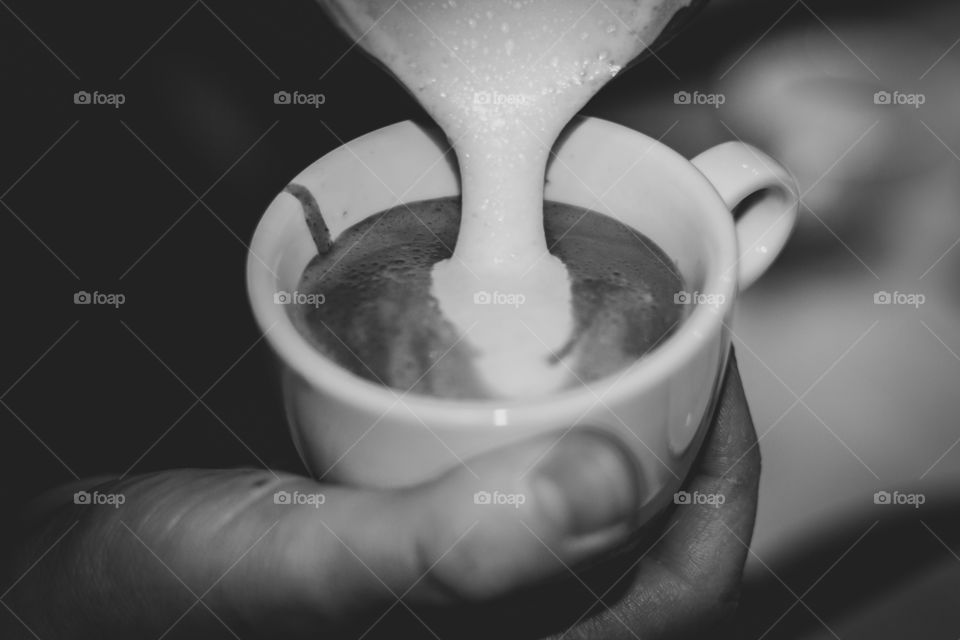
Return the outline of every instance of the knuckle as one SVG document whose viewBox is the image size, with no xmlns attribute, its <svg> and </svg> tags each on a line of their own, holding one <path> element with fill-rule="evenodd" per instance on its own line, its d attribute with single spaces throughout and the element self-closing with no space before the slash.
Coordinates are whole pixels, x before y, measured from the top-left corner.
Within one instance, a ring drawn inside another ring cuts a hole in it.
<svg viewBox="0 0 960 640">
<path fill-rule="evenodd" d="M 450 601 L 465 603 L 478 603 L 497 597 L 523 572 L 522 564 L 516 561 L 517 549 L 525 545 L 493 521 L 465 522 L 461 520 L 442 521 L 436 526 L 424 526 L 422 535 L 417 537 L 416 550 L 418 574 L 424 574 L 423 583 Z"/>
</svg>

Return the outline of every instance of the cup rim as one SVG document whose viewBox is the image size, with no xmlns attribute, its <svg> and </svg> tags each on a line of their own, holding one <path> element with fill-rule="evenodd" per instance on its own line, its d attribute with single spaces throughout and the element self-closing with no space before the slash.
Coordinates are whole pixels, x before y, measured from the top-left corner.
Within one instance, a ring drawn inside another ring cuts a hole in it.
<svg viewBox="0 0 960 640">
<path fill-rule="evenodd" d="M 696 188 L 701 205 L 693 215 L 701 217 L 706 236 L 718 246 L 714 264 L 707 264 L 700 294 L 716 296 L 717 305 L 698 305 L 667 338 L 625 370 L 589 383 L 531 399 L 499 399 L 465 400 L 441 398 L 393 389 L 353 374 L 319 352 L 298 332 L 284 305 L 272 304 L 273 294 L 281 290 L 269 265 L 277 263 L 282 255 L 281 236 L 275 231 L 288 224 L 292 209 L 275 206 L 276 199 L 266 209 L 254 233 L 247 259 L 247 294 L 259 328 L 280 360 L 316 389 L 322 389 L 344 402 L 384 418 L 400 404 L 430 429 L 465 429 L 492 422 L 501 427 L 556 413 L 581 416 L 598 404 L 614 405 L 631 396 L 639 396 L 659 384 L 714 342 L 714 336 L 734 303 L 738 287 L 736 276 L 724 275 L 723 264 L 736 264 L 736 237 L 733 217 L 711 182 L 686 158 L 657 140 L 625 126 L 598 118 L 577 116 L 567 128 L 611 135 L 627 136 L 636 141 L 639 153 L 658 156 L 656 165 L 675 182 L 682 181 L 688 194 Z M 421 127 L 408 119 L 378 129 L 345 143 L 353 147 L 385 143 L 410 126 Z M 324 161 L 346 145 L 341 145 L 305 168 L 298 176 L 318 170 Z M 565 134 L 558 143 L 562 149 Z"/>
</svg>

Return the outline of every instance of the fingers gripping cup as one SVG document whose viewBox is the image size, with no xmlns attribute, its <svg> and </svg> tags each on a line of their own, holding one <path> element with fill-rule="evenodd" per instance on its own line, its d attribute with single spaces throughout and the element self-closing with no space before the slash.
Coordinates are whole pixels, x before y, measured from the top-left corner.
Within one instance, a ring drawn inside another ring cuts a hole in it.
<svg viewBox="0 0 960 640">
<path fill-rule="evenodd" d="M 600 212 L 648 237 L 672 259 L 686 286 L 676 293 L 675 303 L 689 306 L 682 322 L 656 347 L 623 371 L 543 397 L 505 400 L 451 400 L 393 389 L 353 374 L 316 350 L 293 324 L 288 300 L 318 249 L 305 219 L 304 200 L 320 215 L 333 243 L 349 228 L 400 203 L 459 196 L 458 171 L 436 134 L 411 122 L 401 122 L 358 138 L 320 158 L 291 182 L 299 187 L 280 193 L 268 207 L 256 231 L 247 262 L 248 292 L 256 319 L 279 361 L 285 408 L 294 441 L 306 465 L 317 477 L 365 486 L 392 487 L 412 484 L 438 475 L 476 455 L 538 434 L 550 434 L 554 443 L 579 425 L 607 430 L 631 448 L 641 468 L 645 519 L 669 501 L 688 471 L 709 425 L 730 346 L 730 324 L 738 291 L 754 282 L 782 250 L 794 224 L 798 200 L 796 188 L 788 172 L 763 153 L 743 143 L 725 143 L 689 161 L 652 138 L 600 119 L 577 118 L 560 138 L 546 176 L 544 199 Z M 742 204 L 742 214 L 735 223 L 731 211 Z"/>
</svg>

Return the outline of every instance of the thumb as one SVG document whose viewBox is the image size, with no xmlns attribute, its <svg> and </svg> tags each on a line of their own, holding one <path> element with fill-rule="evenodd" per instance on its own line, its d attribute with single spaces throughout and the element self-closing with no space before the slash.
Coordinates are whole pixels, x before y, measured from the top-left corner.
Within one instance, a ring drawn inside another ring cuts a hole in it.
<svg viewBox="0 0 960 640">
<path fill-rule="evenodd" d="M 359 563 L 379 581 L 395 602 L 399 598 L 414 604 L 441 604 L 492 600 L 556 575 L 623 540 L 632 531 L 640 494 L 639 475 L 633 456 L 615 438 L 595 430 L 573 430 L 558 440 L 556 435 L 540 437 L 483 455 L 433 481 L 410 489 L 379 493 L 372 499 L 353 503 L 352 509 L 338 513 L 315 511 L 304 516 L 324 519 L 323 528 L 329 528 L 349 551 L 339 556 L 347 565 Z M 325 575 L 340 575 L 338 596 L 355 602 L 358 591 L 349 589 L 343 575 L 357 575 L 354 571 L 338 570 Z"/>
<path fill-rule="evenodd" d="M 60 623 L 65 633 L 81 623 L 101 637 L 113 637 L 128 625 L 160 632 L 171 628 L 242 629 L 244 637 L 274 637 L 281 632 L 297 637 L 313 637 L 320 630 L 354 625 L 403 601 L 422 605 L 484 602 L 539 583 L 616 544 L 631 532 L 641 493 L 635 460 L 612 436 L 579 428 L 557 439 L 556 435 L 539 437 L 479 457 L 433 481 L 405 489 L 381 491 L 322 485 L 306 478 L 262 472 L 177 470 L 102 484 L 101 492 L 125 496 L 121 508 L 65 505 L 49 516 L 35 556 L 41 556 L 54 539 L 70 539 L 58 548 L 61 562 L 43 563 L 16 584 L 24 608 L 42 610 L 50 605 L 35 598 L 42 592 L 65 614 Z"/>
</svg>

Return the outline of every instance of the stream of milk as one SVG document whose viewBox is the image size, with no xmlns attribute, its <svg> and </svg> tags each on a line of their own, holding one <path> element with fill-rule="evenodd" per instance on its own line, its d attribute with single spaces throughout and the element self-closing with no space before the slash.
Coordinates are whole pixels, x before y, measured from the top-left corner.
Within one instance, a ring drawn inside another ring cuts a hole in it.
<svg viewBox="0 0 960 640">
<path fill-rule="evenodd" d="M 461 170 L 462 220 L 452 258 L 434 265 L 432 293 L 446 318 L 465 334 L 465 339 L 478 353 L 476 369 L 495 395 L 506 397 L 541 395 L 559 387 L 571 372 L 555 355 L 570 340 L 573 329 L 570 283 L 565 265 L 549 253 L 542 230 L 544 176 L 551 148 L 568 120 L 607 82 L 654 40 L 673 15 L 691 0 L 338 0 L 319 0 L 348 34 L 396 75 L 444 130 L 454 149 Z"/>
</svg>

